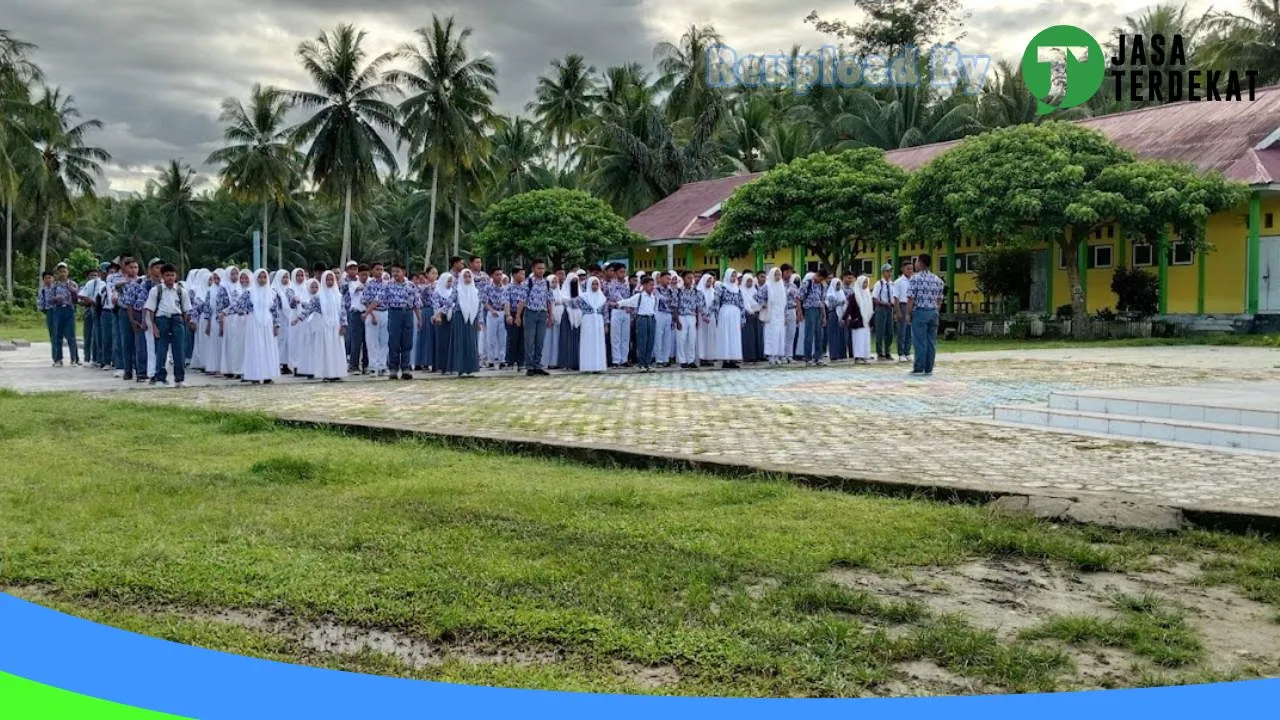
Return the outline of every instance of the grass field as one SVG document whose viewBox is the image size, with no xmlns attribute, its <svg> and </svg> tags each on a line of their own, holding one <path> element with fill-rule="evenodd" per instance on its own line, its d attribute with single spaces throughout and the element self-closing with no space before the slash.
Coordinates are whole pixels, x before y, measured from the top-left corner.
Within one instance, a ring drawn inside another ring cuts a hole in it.
<svg viewBox="0 0 1280 720">
<path fill-rule="evenodd" d="M 76 396 L 0 394 L 0 589 L 84 617 L 172 640 L 254 656 L 390 675 L 537 688 L 681 694 L 827 696 L 1035 691 L 1280 675 L 1280 542 L 1198 532 L 1169 537 L 994 518 L 984 508 L 813 491 L 768 478 L 735 478 L 590 467 L 550 459 L 458 451 L 416 441 L 376 442 L 329 433 L 281 428 L 260 417 L 141 406 Z"/>
<path fill-rule="evenodd" d="M 49 342 L 49 334 L 45 322 L 44 316 L 34 311 L 18 311 L 12 314 L 0 317 L 0 341 L 24 340 L 30 342 Z M 77 338 L 81 327 L 77 326 Z"/>
</svg>

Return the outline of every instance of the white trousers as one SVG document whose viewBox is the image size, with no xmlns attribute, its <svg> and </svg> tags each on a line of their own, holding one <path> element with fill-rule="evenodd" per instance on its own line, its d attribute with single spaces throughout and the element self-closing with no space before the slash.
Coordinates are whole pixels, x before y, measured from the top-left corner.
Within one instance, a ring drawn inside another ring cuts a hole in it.
<svg viewBox="0 0 1280 720">
<path fill-rule="evenodd" d="M 145 335 L 147 362 L 147 378 L 153 378 L 156 376 L 156 366 L 155 339 L 152 331 L 153 327 L 151 317 L 145 313 L 143 323 L 146 329 Z"/>
<path fill-rule="evenodd" d="M 500 313 L 489 312 L 487 316 L 483 332 L 484 340 L 483 356 L 488 362 L 500 364 L 505 362 L 507 331 L 504 316 Z"/>
<path fill-rule="evenodd" d="M 656 332 L 654 357 L 657 364 L 669 363 L 675 349 L 675 333 L 672 313 L 657 312 L 655 316 L 656 322 Z"/>
<path fill-rule="evenodd" d="M 365 322 L 366 334 L 366 343 L 369 359 L 369 370 L 378 371 L 386 370 L 388 366 L 389 333 L 387 312 L 375 310 Z M 373 319 L 377 321 L 376 326 Z"/>
<path fill-rule="evenodd" d="M 630 349 L 630 336 L 632 321 L 631 315 L 622 309 L 614 309 L 611 315 L 610 326 L 612 358 L 615 365 L 622 365 L 627 363 Z"/>
<path fill-rule="evenodd" d="M 681 326 L 676 335 L 676 350 L 678 361 L 681 365 L 697 363 L 698 345 L 697 319 L 695 315 L 682 315 L 680 318 Z"/>
</svg>

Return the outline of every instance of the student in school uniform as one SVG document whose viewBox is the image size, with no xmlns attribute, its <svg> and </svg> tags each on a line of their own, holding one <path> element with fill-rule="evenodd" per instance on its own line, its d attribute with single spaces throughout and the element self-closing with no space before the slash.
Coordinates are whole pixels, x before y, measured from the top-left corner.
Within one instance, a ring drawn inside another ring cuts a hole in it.
<svg viewBox="0 0 1280 720">
<path fill-rule="evenodd" d="M 871 348 L 871 327 L 875 318 L 873 297 L 867 276 L 863 275 L 858 277 L 853 284 L 853 293 L 848 296 L 846 308 L 842 316 L 842 325 L 852 332 L 852 356 L 857 364 L 865 364 L 870 362 Z"/>
<path fill-rule="evenodd" d="M 658 297 L 654 291 L 655 283 L 653 277 L 645 277 L 641 282 L 641 290 L 629 298 L 620 302 L 621 307 L 631 308 L 635 311 L 634 322 L 636 333 L 636 362 L 642 373 L 651 373 L 654 360 L 654 344 L 656 332 L 656 317 L 658 310 Z"/>
<path fill-rule="evenodd" d="M 82 306 L 83 320 L 84 358 L 87 365 L 101 369 L 104 363 L 102 353 L 99 329 L 100 322 L 100 309 L 98 301 L 98 294 L 104 282 L 100 277 L 100 269 L 94 268 L 87 273 L 85 284 L 80 287 L 77 299 L 78 304 Z"/>
<path fill-rule="evenodd" d="M 433 300 L 432 321 L 435 326 L 433 355 L 434 361 L 433 371 L 446 375 L 450 370 L 452 346 L 452 316 L 456 309 L 456 301 L 455 294 L 456 280 L 452 272 L 446 272 L 438 278 Z"/>
<path fill-rule="evenodd" d="M 147 293 L 162 281 L 162 268 L 165 263 L 159 258 L 154 258 L 149 261 L 147 273 L 143 278 L 143 290 Z M 155 340 L 151 328 L 147 325 L 142 333 L 144 338 L 147 364 L 147 377 L 153 377 L 155 373 Z M 149 322 L 143 312 L 144 324 Z"/>
<path fill-rule="evenodd" d="M 699 315 L 698 342 L 699 367 L 711 367 L 718 356 L 716 345 L 718 334 L 715 315 L 711 311 L 715 299 L 716 285 L 715 276 L 709 272 L 701 274 L 697 281 L 698 292 L 702 297 L 702 308 Z"/>
<path fill-rule="evenodd" d="M 270 286 L 270 276 L 267 270 L 259 269 L 254 275 L 253 286 L 239 297 L 236 310 L 237 314 L 245 319 L 242 330 L 244 337 L 244 356 L 242 362 L 242 381 L 257 384 L 269 384 L 280 377 L 280 364 L 276 338 L 279 332 L 279 310 L 276 293 Z"/>
<path fill-rule="evenodd" d="M 183 388 L 185 380 L 185 350 L 190 308 L 190 300 L 185 287 L 177 281 L 177 269 L 169 264 L 162 264 L 161 269 L 161 281 L 150 290 L 144 303 L 147 323 L 156 348 L 155 373 L 150 379 L 150 385 L 163 385 L 167 384 L 166 359 L 171 353 L 175 387 Z"/>
<path fill-rule="evenodd" d="M 291 319 L 285 315 L 288 299 L 286 290 L 290 284 L 288 271 L 281 269 L 272 274 L 271 283 L 271 289 L 276 298 L 278 308 L 276 341 L 280 375 L 286 375 L 291 374 L 289 363 L 288 329 Z"/>
<path fill-rule="evenodd" d="M 451 303 L 453 310 L 449 324 L 450 341 L 449 372 L 457 373 L 461 377 L 473 377 L 479 370 L 479 354 L 476 339 L 480 317 L 480 299 L 479 290 L 475 283 L 475 274 L 469 269 L 463 269 L 452 291 Z"/>
<path fill-rule="evenodd" d="M 126 371 L 125 380 L 132 379 L 139 383 L 149 382 L 148 371 L 148 354 L 146 338 L 149 334 L 144 313 L 144 306 L 150 289 L 146 279 L 137 276 L 137 264 L 133 262 L 134 274 L 124 288 L 123 304 L 128 321 L 129 330 L 132 341 L 133 358 L 131 366 L 132 372 Z"/>
<path fill-rule="evenodd" d="M 387 375 L 389 335 L 387 315 L 386 311 L 371 311 L 386 281 L 383 263 L 374 263 L 371 268 L 370 276 L 364 287 L 364 299 L 366 310 L 362 317 L 365 327 L 365 340 L 369 353 L 369 370 L 379 376 Z"/>
<path fill-rule="evenodd" d="M 550 312 L 550 320 L 544 340 L 541 367 L 550 370 L 559 369 L 562 365 L 561 360 L 561 338 L 565 336 L 564 324 L 567 322 L 566 317 L 564 298 L 565 289 L 559 273 L 547 275 L 547 279 L 550 287 L 551 295 L 555 300 Z"/>
<path fill-rule="evenodd" d="M 51 346 L 51 358 L 53 366 L 57 367 L 61 365 L 61 343 L 55 325 L 55 318 L 52 308 L 51 301 L 54 278 L 53 273 L 47 271 L 42 273 L 41 279 L 42 284 L 37 294 L 37 310 L 43 314 L 47 332 Z"/>
<path fill-rule="evenodd" d="M 674 346 L 675 325 L 674 312 L 674 298 L 670 275 L 666 273 L 656 273 L 655 292 L 658 298 L 658 308 L 656 318 L 655 364 L 661 367 L 669 366 Z"/>
<path fill-rule="evenodd" d="M 827 270 L 820 269 L 815 273 L 810 273 L 800 285 L 798 303 L 798 322 L 803 322 L 804 344 L 804 359 L 807 365 L 822 366 L 822 343 L 819 335 L 825 331 L 826 318 L 825 313 L 825 288 L 828 279 Z"/>
<path fill-rule="evenodd" d="M 851 357 L 850 336 L 849 331 L 842 323 L 848 299 L 844 282 L 839 278 L 833 277 L 828 282 L 825 295 L 826 327 L 826 342 L 828 359 L 832 362 L 842 361 Z"/>
<path fill-rule="evenodd" d="M 483 338 L 484 338 L 485 357 L 490 368 L 499 369 L 506 366 L 507 328 L 505 321 L 504 294 L 507 279 L 500 270 L 496 269 L 492 272 L 489 284 L 481 289 L 481 297 L 485 318 Z"/>
<path fill-rule="evenodd" d="M 103 263 L 103 284 L 99 291 L 98 301 L 102 311 L 99 324 L 102 348 L 105 354 L 104 369 L 112 372 L 116 378 L 121 375 L 117 338 L 118 327 L 117 300 L 111 284 L 119 277 L 120 267 L 116 261 Z"/>
<path fill-rule="evenodd" d="M 46 296 L 49 312 L 52 316 L 54 345 L 53 354 L 54 366 L 62 367 L 62 343 L 66 342 L 68 346 L 71 366 L 80 366 L 79 353 L 76 337 L 76 308 L 79 302 L 79 286 L 69 278 L 67 263 L 59 263 L 55 269 L 55 277 Z"/>
<path fill-rule="evenodd" d="M 423 372 L 430 372 L 434 365 L 434 347 L 436 340 L 436 327 L 434 323 L 436 285 L 439 280 L 439 271 L 432 265 L 422 276 L 423 282 L 419 289 L 419 302 L 420 325 L 416 336 L 413 361 L 414 367 Z"/>
<path fill-rule="evenodd" d="M 685 271 L 682 280 L 682 286 L 676 291 L 674 300 L 676 327 L 676 347 L 677 361 L 682 369 L 697 369 L 698 352 L 698 316 L 703 310 L 703 296 L 695 286 L 695 275 L 690 271 Z"/>
<path fill-rule="evenodd" d="M 517 310 L 517 321 L 524 331 L 526 374 L 533 376 L 549 375 L 542 365 L 542 352 L 547 332 L 552 322 L 551 313 L 554 306 L 554 297 L 546 275 L 546 264 L 541 261 L 534 261 L 532 268 L 532 276 L 525 281 L 526 293 Z"/>
<path fill-rule="evenodd" d="M 385 313 L 388 334 L 387 363 L 390 379 L 412 380 L 412 376 L 409 371 L 412 367 L 413 329 L 421 320 L 420 309 L 420 291 L 405 276 L 405 268 L 400 264 L 395 262 L 392 266 L 392 279 L 381 286 L 375 299 L 366 307 L 366 315 L 373 313 Z"/>
<path fill-rule="evenodd" d="M 308 362 L 310 373 L 326 382 L 339 382 L 345 377 L 347 368 L 346 347 L 344 343 L 347 316 L 342 307 L 342 298 L 335 273 L 326 270 L 320 281 L 306 280 L 304 300 L 293 322 L 298 325 L 310 325 L 312 330 L 308 347 L 311 352 Z"/>
<path fill-rule="evenodd" d="M 233 267 L 230 274 L 234 279 L 228 288 L 229 306 L 222 312 L 223 320 L 224 338 L 222 363 L 224 376 L 238 380 L 242 379 L 244 359 L 246 317 L 244 306 L 240 304 L 240 296 L 250 291 L 250 279 L 248 271 L 242 272 Z"/>
<path fill-rule="evenodd" d="M 761 303 L 755 276 L 749 272 L 742 275 L 740 284 L 743 301 L 744 321 L 742 329 L 743 362 L 754 363 L 763 360 L 763 335 L 759 316 Z"/>
<path fill-rule="evenodd" d="M 607 299 L 602 290 L 601 278 L 592 276 L 586 280 L 587 289 L 577 298 L 575 310 L 580 313 L 579 336 L 579 356 L 577 365 L 580 372 L 601 373 L 607 369 L 607 358 L 604 314 L 607 309 Z"/>
<path fill-rule="evenodd" d="M 717 321 L 717 349 L 722 369 L 739 369 L 743 357 L 742 348 L 742 335 L 744 300 L 738 272 L 730 267 L 725 274 L 725 280 L 717 287 L 712 312 Z"/>
<path fill-rule="evenodd" d="M 205 296 L 200 319 L 204 336 L 202 343 L 203 368 L 205 373 L 217 377 L 222 373 L 222 347 L 225 337 L 224 326 L 221 320 L 221 313 L 229 303 L 229 294 L 222 284 L 224 272 L 220 270 L 212 270 L 209 276 L 209 283 Z"/>
<path fill-rule="evenodd" d="M 893 264 L 887 263 L 881 266 L 881 279 L 876 282 L 871 292 L 874 309 L 873 318 L 876 360 L 890 362 L 893 358 L 893 349 L 896 324 L 896 318 L 899 314 L 897 308 L 897 298 L 899 291 L 892 276 Z"/>
<path fill-rule="evenodd" d="M 626 270 L 624 266 L 616 264 L 610 267 L 613 275 L 604 286 L 609 310 L 609 331 L 611 364 L 616 367 L 629 365 L 630 340 L 633 310 L 620 307 L 620 303 L 633 293 L 627 281 Z"/>
<path fill-rule="evenodd" d="M 563 284 L 557 302 L 560 308 L 562 318 L 552 325 L 559 328 L 559 336 L 556 343 L 558 350 L 557 358 L 553 365 L 568 370 L 578 370 L 580 357 L 580 335 L 581 311 L 578 307 L 577 300 L 581 293 L 580 277 L 576 274 L 569 274 Z"/>
<path fill-rule="evenodd" d="M 518 371 L 524 369 L 524 329 L 517 320 L 517 311 L 528 295 L 525 285 L 525 272 L 523 268 L 517 267 L 511 270 L 511 281 L 503 291 L 504 323 L 506 327 L 507 341 L 505 358 L 508 366 L 514 366 Z"/>
<path fill-rule="evenodd" d="M 915 265 L 909 260 L 905 260 L 902 265 L 900 276 L 894 282 L 895 321 L 897 328 L 896 334 L 898 349 L 898 362 L 907 362 L 911 360 L 914 348 L 913 334 L 913 328 L 909 313 L 909 291 L 911 280 L 915 273 Z"/>
</svg>

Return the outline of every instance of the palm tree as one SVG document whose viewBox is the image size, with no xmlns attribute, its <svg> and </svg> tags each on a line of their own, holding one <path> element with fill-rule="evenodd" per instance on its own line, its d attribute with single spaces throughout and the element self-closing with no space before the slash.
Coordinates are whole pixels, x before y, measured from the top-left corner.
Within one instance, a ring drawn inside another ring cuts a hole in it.
<svg viewBox="0 0 1280 720">
<path fill-rule="evenodd" d="M 669 91 L 667 98 L 668 118 L 697 117 L 702 113 L 704 104 L 718 99 L 718 90 L 708 86 L 708 53 L 724 41 L 712 25 L 701 26 L 691 26 L 681 38 L 678 45 L 666 42 L 658 44 L 654 51 L 660 77 L 658 83 L 659 89 Z"/>
<path fill-rule="evenodd" d="M 584 58 L 577 54 L 571 54 L 562 60 L 557 59 L 552 62 L 552 77 L 542 76 L 538 78 L 535 99 L 526 106 L 542 124 L 542 129 L 555 140 L 557 168 L 561 166 L 570 142 L 580 137 L 585 123 L 592 115 L 594 106 L 599 97 L 596 91 L 595 68 L 586 65 Z"/>
<path fill-rule="evenodd" d="M 205 163 L 223 165 L 220 174 L 223 186 L 237 199 L 262 204 L 261 250 L 264 261 L 268 257 L 271 208 L 283 208 L 288 202 L 288 197 L 298 175 L 303 159 L 292 143 L 289 130 L 285 126 L 285 117 L 289 109 L 287 99 L 281 91 L 255 84 L 251 90 L 248 109 L 238 99 L 230 97 L 223 100 L 220 121 L 227 123 L 223 138 L 229 144 L 211 154 Z"/>
<path fill-rule="evenodd" d="M 196 172 L 179 159 L 172 159 L 166 167 L 158 169 L 162 175 L 156 180 L 149 181 L 148 195 L 154 195 L 157 202 L 157 208 L 178 256 L 178 266 L 180 271 L 186 267 L 186 251 L 196 234 L 200 221 L 194 194 L 193 180 Z"/>
<path fill-rule="evenodd" d="M 1210 67 L 1233 67 L 1258 71 L 1257 82 L 1259 86 L 1270 84 L 1280 80 L 1280 0 L 1248 0 L 1248 17 L 1229 13 L 1212 14 L 1207 21 L 1207 26 L 1211 33 L 1202 47 L 1203 65 Z"/>
<path fill-rule="evenodd" d="M 396 166 L 395 155 L 378 131 L 399 131 L 395 108 L 382 98 L 395 92 L 395 87 L 382 79 L 382 68 L 392 60 L 391 54 L 383 54 L 366 63 L 366 53 L 362 46 L 367 34 L 347 24 L 340 24 L 332 31 L 300 44 L 296 52 L 317 91 L 287 91 L 286 96 L 299 106 L 313 112 L 312 116 L 292 130 L 295 144 L 310 143 L 305 156 L 305 167 L 322 193 L 331 198 L 341 197 L 343 204 L 343 237 L 340 262 L 344 264 L 350 258 L 352 205 L 378 180 L 378 162 L 393 170 Z"/>
<path fill-rule="evenodd" d="M 37 105 L 41 111 L 40 123 L 32 127 L 29 135 L 40 155 L 40 162 L 29 167 L 25 177 L 42 224 L 39 266 L 42 271 L 46 269 L 49 231 L 51 218 L 56 213 L 74 211 L 72 196 L 77 193 L 92 199 L 96 179 L 102 175 L 102 163 L 110 162 L 111 156 L 106 150 L 85 145 L 85 138 L 89 131 L 102 129 L 103 125 L 97 118 L 78 123 L 80 115 L 71 96 L 63 96 L 59 89 L 46 88 Z"/>
<path fill-rule="evenodd" d="M 435 221 L 441 171 L 455 172 L 461 177 L 473 169 L 486 152 L 489 143 L 484 131 L 493 124 L 492 98 L 497 92 L 495 67 L 487 57 L 469 59 L 465 45 L 472 32 L 470 27 L 457 31 L 453 17 L 443 20 L 433 15 L 431 28 L 418 28 L 416 42 L 405 43 L 397 54 L 409 63 L 410 69 L 388 72 L 387 81 L 408 89 L 409 95 L 400 107 L 404 122 L 402 138 L 408 141 L 412 165 L 423 179 L 429 169 L 431 179 L 430 204 L 423 265 L 429 264 L 434 241 Z"/>
<path fill-rule="evenodd" d="M 499 199 L 508 196 L 547 186 L 547 170 L 537 164 L 546 148 L 545 142 L 534 122 L 524 117 L 500 118 L 496 124 L 497 130 L 492 139 L 492 151 L 488 160 L 488 168 Z"/>
<path fill-rule="evenodd" d="M 775 115 L 766 98 L 756 93 L 752 93 L 738 98 L 732 105 L 721 134 L 720 146 L 725 154 L 730 157 L 747 172 L 756 172 L 763 169 L 763 151 L 766 136 L 774 123 Z"/>
<path fill-rule="evenodd" d="M 29 53 L 35 49 L 34 45 L 17 39 L 7 30 L 0 28 L 0 200 L 5 204 L 5 230 L 6 298 L 11 303 L 14 297 L 13 272 L 13 207 L 17 200 L 20 168 L 32 166 L 37 162 L 35 148 L 29 137 L 28 128 L 34 122 L 38 122 L 38 111 L 30 102 L 29 85 L 42 81 L 43 77 L 39 67 L 29 59 Z"/>
</svg>

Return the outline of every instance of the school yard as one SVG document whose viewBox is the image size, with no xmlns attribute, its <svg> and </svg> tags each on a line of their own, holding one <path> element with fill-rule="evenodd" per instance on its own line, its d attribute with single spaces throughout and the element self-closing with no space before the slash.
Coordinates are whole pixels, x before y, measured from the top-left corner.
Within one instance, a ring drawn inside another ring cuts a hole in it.
<svg viewBox="0 0 1280 720">
<path fill-rule="evenodd" d="M 0 433 L 7 472 L 0 474 L 0 589 L 86 617 L 178 641 L 270 658 L 386 674 L 523 687 L 716 695 L 884 695 L 1026 691 L 1143 685 L 1280 675 L 1280 541 L 1255 535 L 1192 529 L 1171 533 L 1045 522 L 1000 514 L 973 500 L 987 494 L 1049 495 L 1270 517 L 1280 516 L 1280 474 L 1266 455 L 1061 434 L 985 423 L 995 405 L 1043 402 L 1050 391 L 1280 381 L 1280 350 L 1236 347 L 1090 347 L 947 354 L 931 380 L 910 380 L 901 365 L 609 375 L 350 382 L 336 386 L 284 382 L 267 388 L 201 382 L 184 390 L 150 389 L 111 380 L 99 371 L 48 368 L 46 345 L 0 354 L 0 386 L 47 393 L 0 392 Z M 963 496 L 966 504 L 862 492 L 859 488 Z"/>
</svg>

